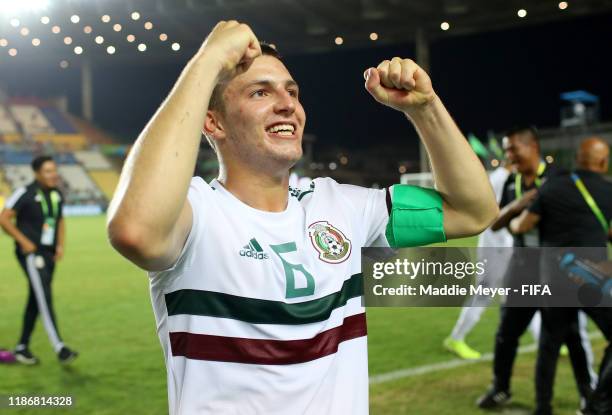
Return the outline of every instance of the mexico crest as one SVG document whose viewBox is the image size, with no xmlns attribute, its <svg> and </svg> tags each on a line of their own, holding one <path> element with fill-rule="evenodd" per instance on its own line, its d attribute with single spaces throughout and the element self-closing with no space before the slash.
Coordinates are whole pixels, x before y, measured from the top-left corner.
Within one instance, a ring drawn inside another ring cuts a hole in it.
<svg viewBox="0 0 612 415">
<path fill-rule="evenodd" d="M 319 254 L 319 259 L 328 263 L 335 264 L 343 262 L 350 256 L 351 250 L 351 241 L 338 229 L 326 221 L 319 221 L 312 224 L 308 227 L 308 232 L 312 245 Z"/>
</svg>

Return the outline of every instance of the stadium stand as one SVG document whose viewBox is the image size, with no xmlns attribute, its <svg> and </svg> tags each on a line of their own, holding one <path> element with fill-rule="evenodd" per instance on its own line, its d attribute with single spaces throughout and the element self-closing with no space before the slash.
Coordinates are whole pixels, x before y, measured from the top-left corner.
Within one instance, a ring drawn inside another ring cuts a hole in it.
<svg viewBox="0 0 612 415">
<path fill-rule="evenodd" d="M 4 172 L 0 169 L 0 197 L 4 196 L 8 196 L 11 192 L 11 187 L 9 183 L 6 180 Z"/>
<path fill-rule="evenodd" d="M 28 164 L 8 164 L 4 166 L 5 172 L 5 176 L 8 183 L 9 183 L 13 190 L 26 185 L 30 183 L 33 179 L 33 174 L 31 169 Z"/>
<path fill-rule="evenodd" d="M 83 135 L 77 134 L 37 134 L 32 137 L 36 143 L 44 144 L 49 143 L 56 148 L 63 150 L 79 150 L 87 147 L 87 139 Z"/>
<path fill-rule="evenodd" d="M 65 115 L 55 108 L 51 107 L 42 107 L 41 110 L 44 115 L 49 122 L 53 127 L 55 131 L 59 134 L 78 134 L 78 132 L 69 120 Z"/>
<path fill-rule="evenodd" d="M 97 151 L 88 150 L 90 151 L 78 151 L 74 152 L 74 156 L 86 169 L 91 170 L 105 170 L 113 168 L 105 157 Z"/>
<path fill-rule="evenodd" d="M 8 98 L 4 103 L 0 102 L 0 200 L 4 200 L 17 188 L 28 184 L 34 179 L 29 163 L 38 154 L 51 154 L 57 163 L 62 182 L 61 187 L 65 194 L 67 204 L 72 206 L 97 205 L 104 208 L 112 196 L 119 177 L 116 167 L 102 152 L 101 146 L 116 146 L 116 142 L 106 134 L 89 123 L 65 112 L 46 101 L 36 98 Z"/>
<path fill-rule="evenodd" d="M 108 201 L 111 199 L 113 195 L 119 180 L 119 175 L 116 171 L 108 169 L 110 170 L 92 171 L 89 172 L 91 177 L 96 184 L 104 194 Z"/>
<path fill-rule="evenodd" d="M 111 199 L 118 182 L 119 176 L 115 170 L 113 170 L 111 164 L 104 155 L 97 151 L 90 150 L 88 151 L 79 151 L 74 153 L 74 155 L 79 162 L 88 170 L 89 174 L 99 189 L 103 192 L 108 201 Z"/>
<path fill-rule="evenodd" d="M 54 134 L 56 131 L 39 108 L 33 105 L 21 104 L 23 105 L 10 105 L 10 110 L 14 118 L 19 124 L 24 133 L 31 135 L 43 133 L 50 134 Z"/>
<path fill-rule="evenodd" d="M 2 135 L 11 134 L 18 134 L 18 130 L 17 126 L 10 113 L 5 109 L 4 105 L 0 105 L 0 132 Z"/>
<path fill-rule="evenodd" d="M 112 139 L 109 135 L 85 120 L 83 120 L 70 114 L 64 114 L 69 121 L 79 132 L 87 137 L 87 141 L 92 145 L 99 144 L 116 144 L 116 141 Z"/>
<path fill-rule="evenodd" d="M 67 196 L 67 200 L 72 204 L 89 204 L 103 201 L 104 197 L 102 193 L 81 165 L 59 165 L 58 169 L 63 181 L 65 192 Z"/>
</svg>

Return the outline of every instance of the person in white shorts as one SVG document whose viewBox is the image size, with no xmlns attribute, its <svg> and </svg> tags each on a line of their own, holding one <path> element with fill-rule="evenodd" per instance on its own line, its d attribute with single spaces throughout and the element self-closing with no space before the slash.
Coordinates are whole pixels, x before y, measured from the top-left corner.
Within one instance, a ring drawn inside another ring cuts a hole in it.
<svg viewBox="0 0 612 415">
<path fill-rule="evenodd" d="M 513 242 L 512 235 L 505 227 L 497 231 L 487 228 L 478 238 L 478 257 L 487 257 L 490 264 L 496 264 L 489 267 L 486 273 L 479 277 L 478 284 L 482 284 L 488 287 L 502 287 L 507 266 L 511 258 Z M 465 340 L 467 336 L 480 320 L 483 312 L 492 300 L 492 296 L 482 295 L 475 295 L 466 301 L 454 326 L 449 337 L 444 340 L 443 345 L 449 351 L 466 360 L 476 360 L 481 358 L 481 353 L 469 346 Z M 490 173 L 489 178 L 497 200 L 500 201 L 504 185 L 511 172 L 511 164 L 504 164 Z M 540 322 L 540 314 L 536 312 L 529 327 L 535 341 L 539 340 Z"/>
<path fill-rule="evenodd" d="M 301 141 L 305 123 L 305 112 L 299 101 L 299 87 L 272 47 L 261 44 L 247 25 L 232 21 L 219 23 L 184 69 L 173 90 L 141 134 L 128 157 L 108 213 L 108 235 L 115 249 L 149 273 L 152 301 L 166 364 L 170 414 L 366 414 L 368 410 L 368 375 L 365 310 L 362 304 L 361 246 L 414 246 L 482 232 L 496 216 L 498 209 L 484 170 L 434 91 L 428 76 L 413 60 L 393 58 L 365 71 L 365 88 L 378 102 L 402 112 L 411 120 L 427 148 L 438 186 L 437 190 L 402 185 L 380 190 L 340 184 L 329 178 L 316 178 L 307 189 L 288 189 L 289 171 L 302 155 Z M 198 177 L 192 178 L 202 131 L 216 151 L 220 165 L 219 177 L 208 184 Z"/>
</svg>

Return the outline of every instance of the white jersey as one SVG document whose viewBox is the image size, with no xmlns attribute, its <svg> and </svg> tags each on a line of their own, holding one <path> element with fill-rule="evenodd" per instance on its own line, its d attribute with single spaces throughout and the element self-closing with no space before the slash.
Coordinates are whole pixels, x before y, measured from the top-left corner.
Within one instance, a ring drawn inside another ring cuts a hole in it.
<svg viewBox="0 0 612 415">
<path fill-rule="evenodd" d="M 487 228 L 484 232 L 479 235 L 478 247 L 513 247 L 513 238 L 509 231 L 505 227 L 497 231 L 492 231 L 491 228 Z M 496 197 L 497 202 L 499 203 L 501 199 L 504 185 L 510 174 L 504 167 L 499 167 L 489 175 L 489 179 Z"/>
<path fill-rule="evenodd" d="M 215 180 L 209 185 L 197 177 L 192 179 L 188 196 L 193 212 L 192 230 L 177 262 L 170 270 L 150 273 L 151 293 L 158 333 L 164 352 L 168 378 L 169 406 L 171 415 L 202 414 L 284 414 L 368 414 L 368 372 L 365 310 L 362 303 L 361 247 L 383 240 L 388 214 L 385 200 L 386 191 L 339 184 L 331 179 L 315 179 L 308 190 L 290 190 L 287 209 L 278 213 L 256 210 L 241 202 Z"/>
</svg>

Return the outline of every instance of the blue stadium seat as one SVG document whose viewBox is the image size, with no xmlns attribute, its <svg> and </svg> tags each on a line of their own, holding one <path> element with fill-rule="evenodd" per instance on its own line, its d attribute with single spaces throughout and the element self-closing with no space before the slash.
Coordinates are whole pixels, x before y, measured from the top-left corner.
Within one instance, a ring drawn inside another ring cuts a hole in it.
<svg viewBox="0 0 612 415">
<path fill-rule="evenodd" d="M 54 108 L 50 107 L 41 107 L 40 109 L 56 131 L 57 133 L 62 134 L 74 134 L 79 133 L 74 127 L 62 113 L 58 110 Z"/>
</svg>

